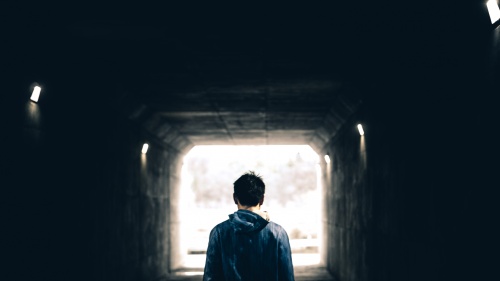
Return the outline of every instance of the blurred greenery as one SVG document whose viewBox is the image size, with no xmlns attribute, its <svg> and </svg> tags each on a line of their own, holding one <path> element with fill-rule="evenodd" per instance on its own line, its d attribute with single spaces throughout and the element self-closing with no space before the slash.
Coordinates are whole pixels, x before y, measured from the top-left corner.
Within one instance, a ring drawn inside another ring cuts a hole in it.
<svg viewBox="0 0 500 281">
<path fill-rule="evenodd" d="M 215 157 L 208 155 L 198 155 L 194 157 L 187 157 L 184 162 L 187 166 L 187 170 L 191 177 L 191 186 L 196 206 L 202 208 L 215 208 L 220 206 L 232 204 L 233 182 L 245 172 L 252 170 L 262 176 L 266 186 L 266 204 L 284 206 L 292 204 L 300 205 L 309 191 L 314 191 L 317 187 L 316 168 L 317 160 L 313 157 L 303 157 L 298 151 L 283 158 L 283 154 L 275 155 L 271 152 L 264 155 L 257 153 L 250 154 L 244 153 L 230 153 Z"/>
</svg>

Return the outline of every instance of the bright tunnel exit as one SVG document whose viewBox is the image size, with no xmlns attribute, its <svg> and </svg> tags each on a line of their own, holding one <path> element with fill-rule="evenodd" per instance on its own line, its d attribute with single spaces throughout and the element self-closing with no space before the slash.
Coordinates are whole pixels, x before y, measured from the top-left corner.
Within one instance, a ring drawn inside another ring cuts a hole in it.
<svg viewBox="0 0 500 281">
<path fill-rule="evenodd" d="M 321 219 L 320 174 L 319 157 L 309 145 L 231 146 L 196 146 L 186 155 L 183 161 L 179 210 L 180 226 L 181 231 L 179 239 L 183 268 L 204 268 L 210 230 L 216 225 L 228 219 L 228 215 L 238 210 L 232 199 L 233 189 L 233 182 L 243 174 L 251 170 L 262 176 L 266 186 L 265 199 L 261 209 L 268 212 L 271 220 L 285 228 L 289 236 L 294 266 L 316 265 L 320 263 Z"/>
</svg>

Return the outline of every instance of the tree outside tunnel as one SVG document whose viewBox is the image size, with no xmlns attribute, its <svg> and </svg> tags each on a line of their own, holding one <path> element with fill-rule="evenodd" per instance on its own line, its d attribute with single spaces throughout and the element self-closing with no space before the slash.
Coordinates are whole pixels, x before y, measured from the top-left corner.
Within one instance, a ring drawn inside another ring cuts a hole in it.
<svg viewBox="0 0 500 281">
<path fill-rule="evenodd" d="M 262 209 L 269 212 L 271 219 L 285 228 L 289 236 L 295 265 L 311 265 L 319 263 L 320 208 L 320 191 L 318 187 L 319 159 L 317 154 L 307 145 L 290 145 L 282 146 L 275 145 L 271 146 L 196 146 L 184 158 L 182 173 L 182 184 L 180 198 L 181 202 L 180 206 L 181 230 L 180 240 L 185 268 L 203 268 L 209 232 L 217 224 L 227 219 L 229 214 L 235 211 L 236 207 L 232 199 L 233 183 L 240 175 L 250 170 L 254 171 L 262 176 L 266 185 L 266 196 Z"/>
</svg>

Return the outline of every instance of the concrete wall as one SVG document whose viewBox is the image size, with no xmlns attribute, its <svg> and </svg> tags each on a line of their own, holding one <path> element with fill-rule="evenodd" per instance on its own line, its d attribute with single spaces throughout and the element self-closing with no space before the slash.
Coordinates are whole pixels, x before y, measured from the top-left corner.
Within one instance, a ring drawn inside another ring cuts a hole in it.
<svg viewBox="0 0 500 281">
<path fill-rule="evenodd" d="M 327 267 L 340 281 L 353 280 L 439 280 L 451 278 L 455 280 L 466 280 L 486 274 L 490 260 L 491 237 L 493 213 L 491 201 L 499 192 L 487 187 L 491 183 L 485 178 L 480 178 L 483 174 L 480 167 L 488 163 L 484 148 L 480 147 L 482 142 L 477 139 L 480 135 L 475 130 L 460 134 L 460 139 L 455 135 L 466 122 L 465 118 L 447 118 L 429 120 L 425 117 L 412 121 L 406 113 L 401 111 L 385 116 L 364 107 L 344 128 L 330 144 L 327 151 L 332 159 L 331 163 L 325 166 L 328 172 L 325 176 L 327 215 L 325 222 L 328 237 L 327 258 Z M 355 126 L 358 121 L 364 125 L 366 134 L 362 138 L 357 132 Z M 465 150 L 469 146 L 475 147 L 477 153 Z M 450 124 L 444 129 L 440 124 Z M 426 124 L 419 126 L 419 122 Z"/>
<path fill-rule="evenodd" d="M 328 235 L 327 267 L 340 281 L 387 280 L 471 280 L 488 279 L 496 275 L 494 271 L 498 249 L 498 231 L 493 222 L 497 220 L 499 191 L 496 187 L 498 147 L 492 130 L 500 120 L 494 99 L 499 91 L 498 32 L 488 29 L 488 25 L 469 25 L 461 23 L 442 31 L 433 31 L 429 23 L 426 35 L 410 34 L 408 40 L 417 44 L 389 53 L 394 59 L 385 66 L 383 75 L 374 74 L 373 80 L 366 81 L 363 104 L 325 148 L 323 153 L 328 153 L 332 161 L 329 166 L 323 163 L 326 207 L 326 217 L 324 223 Z M 363 139 L 355 130 L 358 122 L 363 124 L 366 133 Z M 428 42 L 432 42 L 432 48 L 422 49 Z M 434 41 L 422 41 L 431 37 Z"/>
<path fill-rule="evenodd" d="M 1 103 L 1 172 L 3 233 L 7 259 L 7 280 L 154 280 L 167 274 L 169 266 L 169 204 L 170 182 L 175 180 L 171 171 L 177 163 L 179 152 L 154 138 L 138 126 L 110 108 L 110 102 L 98 98 L 105 91 L 112 90 L 112 79 L 95 77 L 90 81 L 83 83 L 68 73 L 46 71 L 43 77 L 35 77 L 25 69 L 17 69 L 19 73 L 13 73 L 12 80 L 5 83 Z M 37 80 L 42 84 L 42 94 L 38 105 L 29 101 L 31 83 Z M 149 142 L 150 148 L 147 155 L 140 155 L 143 142 Z"/>
</svg>

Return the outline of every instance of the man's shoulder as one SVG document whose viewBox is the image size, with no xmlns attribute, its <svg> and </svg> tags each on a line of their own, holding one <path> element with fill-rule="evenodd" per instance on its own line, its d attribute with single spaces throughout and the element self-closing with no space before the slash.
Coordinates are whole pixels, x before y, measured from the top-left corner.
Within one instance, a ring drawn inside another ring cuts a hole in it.
<svg viewBox="0 0 500 281">
<path fill-rule="evenodd" d="M 279 237 L 288 236 L 286 230 L 279 224 L 272 221 L 269 221 L 263 231 L 267 231 L 273 233 L 274 236 Z M 218 236 L 227 234 L 228 232 L 229 231 L 233 229 L 233 225 L 229 219 L 227 220 L 222 222 L 216 225 L 211 231 L 211 233 L 216 235 Z"/>
<path fill-rule="evenodd" d="M 271 221 L 269 221 L 268 225 L 273 228 L 281 230 L 284 230 L 284 228 L 279 224 L 275 222 Z"/>
<path fill-rule="evenodd" d="M 266 227 L 266 228 L 277 236 L 286 235 L 287 235 L 286 231 L 280 224 L 270 221 Z"/>
<path fill-rule="evenodd" d="M 268 224 L 269 226 L 277 229 L 283 229 L 283 227 L 279 224 L 275 222 L 271 221 L 269 221 Z"/>
</svg>

